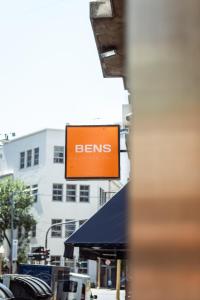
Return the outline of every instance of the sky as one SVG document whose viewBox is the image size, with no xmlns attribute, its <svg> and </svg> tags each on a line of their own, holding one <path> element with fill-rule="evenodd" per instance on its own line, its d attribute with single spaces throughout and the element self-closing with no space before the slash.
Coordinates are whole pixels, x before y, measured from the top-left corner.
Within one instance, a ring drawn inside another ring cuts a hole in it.
<svg viewBox="0 0 200 300">
<path fill-rule="evenodd" d="M 45 128 L 64 128 L 66 123 L 75 124 L 105 124 L 120 123 L 122 118 L 122 104 L 128 103 L 126 92 L 121 78 L 103 78 L 103 76 L 89 16 L 89 0 L 0 0 L 0 134 L 15 132 L 17 137 Z"/>
</svg>

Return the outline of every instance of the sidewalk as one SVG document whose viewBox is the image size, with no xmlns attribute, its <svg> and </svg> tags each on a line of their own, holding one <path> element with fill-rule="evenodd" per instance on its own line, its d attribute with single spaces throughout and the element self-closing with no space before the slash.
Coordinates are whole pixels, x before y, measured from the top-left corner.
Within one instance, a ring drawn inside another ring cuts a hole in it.
<svg viewBox="0 0 200 300">
<path fill-rule="evenodd" d="M 97 300 L 116 300 L 116 290 L 104 289 L 91 289 L 93 295 L 97 295 Z M 120 293 L 120 300 L 125 300 L 125 290 L 121 290 Z"/>
</svg>

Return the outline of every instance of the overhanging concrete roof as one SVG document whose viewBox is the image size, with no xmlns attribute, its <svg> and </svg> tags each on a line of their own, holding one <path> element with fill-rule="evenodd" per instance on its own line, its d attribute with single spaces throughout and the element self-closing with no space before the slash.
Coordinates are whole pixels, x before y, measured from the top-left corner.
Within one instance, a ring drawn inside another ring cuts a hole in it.
<svg viewBox="0 0 200 300">
<path fill-rule="evenodd" d="M 99 55 L 103 73 L 103 77 L 123 77 L 125 84 L 125 65 L 124 61 L 125 57 L 124 40 L 125 35 L 124 33 L 125 29 L 124 24 L 124 6 L 125 0 L 103 0 L 101 1 L 97 0 L 90 3 L 90 17 L 93 30 Z M 107 57 L 103 57 L 102 54 L 114 50 L 115 54 Z"/>
</svg>

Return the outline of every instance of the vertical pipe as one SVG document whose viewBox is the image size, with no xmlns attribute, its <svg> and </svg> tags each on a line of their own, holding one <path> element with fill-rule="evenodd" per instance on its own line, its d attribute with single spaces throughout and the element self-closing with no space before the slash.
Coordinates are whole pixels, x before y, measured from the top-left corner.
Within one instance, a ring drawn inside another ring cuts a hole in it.
<svg viewBox="0 0 200 300">
<path fill-rule="evenodd" d="M 97 260 L 97 288 L 100 288 L 101 283 L 100 279 L 101 275 L 101 260 L 99 257 Z"/>
<path fill-rule="evenodd" d="M 117 265 L 116 280 L 116 300 L 120 300 L 120 286 L 121 270 L 121 260 L 117 259 Z"/>
<path fill-rule="evenodd" d="M 13 193 L 11 193 L 10 201 L 11 209 L 11 216 L 10 214 L 11 220 L 11 245 L 10 260 L 10 274 L 14 273 L 13 272 L 13 242 L 14 226 L 14 204 Z"/>
</svg>

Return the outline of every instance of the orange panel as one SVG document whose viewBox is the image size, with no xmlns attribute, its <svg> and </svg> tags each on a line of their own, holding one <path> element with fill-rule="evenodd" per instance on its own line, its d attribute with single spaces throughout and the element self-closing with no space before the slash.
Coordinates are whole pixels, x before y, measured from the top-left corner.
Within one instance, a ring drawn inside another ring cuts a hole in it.
<svg viewBox="0 0 200 300">
<path fill-rule="evenodd" d="M 119 125 L 91 126 L 87 126 L 66 126 L 66 156 L 65 177 L 68 179 L 91 178 L 120 178 L 120 164 L 119 141 Z"/>
</svg>

